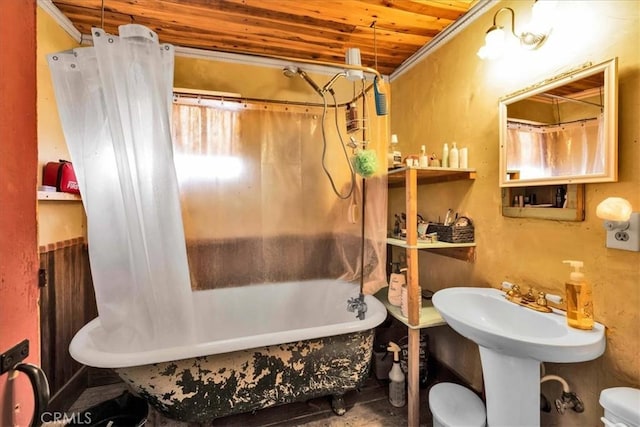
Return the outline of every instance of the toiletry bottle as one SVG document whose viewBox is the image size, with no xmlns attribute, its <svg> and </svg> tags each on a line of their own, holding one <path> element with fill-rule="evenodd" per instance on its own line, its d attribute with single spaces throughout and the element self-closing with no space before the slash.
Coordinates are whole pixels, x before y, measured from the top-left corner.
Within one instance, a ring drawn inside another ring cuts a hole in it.
<svg viewBox="0 0 640 427">
<path fill-rule="evenodd" d="M 429 166 L 429 158 L 426 154 L 426 149 L 425 145 L 421 145 L 421 152 L 419 158 L 419 167 L 421 168 L 425 168 Z"/>
<path fill-rule="evenodd" d="M 346 118 L 347 132 L 350 133 L 359 130 L 358 121 L 357 105 L 354 101 L 346 106 Z"/>
<path fill-rule="evenodd" d="M 468 147 L 464 147 L 459 149 L 459 167 L 462 169 L 467 169 L 468 167 Z"/>
<path fill-rule="evenodd" d="M 391 273 L 389 283 L 388 295 L 388 299 L 390 304 L 396 306 L 401 306 L 401 297 L 402 287 L 406 282 L 405 276 L 401 271 L 399 267 L 401 263 L 392 263 L 394 267 L 394 271 Z"/>
<path fill-rule="evenodd" d="M 565 195 L 566 191 L 564 187 L 563 188 L 562 186 L 557 188 L 556 193 L 554 206 L 557 208 L 563 208 L 565 199 Z"/>
<path fill-rule="evenodd" d="M 449 167 L 449 151 L 448 144 L 444 142 L 442 157 L 441 165 L 444 169 L 445 168 Z"/>
<path fill-rule="evenodd" d="M 570 275 L 570 279 L 566 284 L 567 316 L 567 322 L 569 326 L 579 329 L 589 330 L 593 328 L 594 323 L 593 312 L 593 303 L 591 286 L 584 280 L 584 275 L 580 270 L 583 266 L 583 261 L 564 260 L 562 262 L 570 265 L 574 270 Z"/>
<path fill-rule="evenodd" d="M 449 152 L 449 167 L 451 168 L 455 168 L 455 169 L 459 168 L 459 152 L 457 147 L 456 146 L 456 142 L 452 142 L 452 147 L 450 151 Z"/>
<path fill-rule="evenodd" d="M 399 356 L 400 348 L 395 342 L 390 342 L 387 350 L 394 353 L 394 360 L 392 368 L 389 373 L 389 400 L 392 406 L 397 407 L 403 407 L 406 403 L 405 378 L 399 363 Z"/>
<path fill-rule="evenodd" d="M 396 134 L 392 134 L 388 153 L 388 168 L 390 169 L 400 167 L 402 167 L 402 157 L 401 152 L 398 148 L 398 138 Z"/>
<path fill-rule="evenodd" d="M 388 169 L 393 169 L 394 167 L 394 154 L 395 148 L 397 144 L 397 135 L 393 134 L 390 141 L 388 149 L 387 158 L 387 163 Z"/>
</svg>

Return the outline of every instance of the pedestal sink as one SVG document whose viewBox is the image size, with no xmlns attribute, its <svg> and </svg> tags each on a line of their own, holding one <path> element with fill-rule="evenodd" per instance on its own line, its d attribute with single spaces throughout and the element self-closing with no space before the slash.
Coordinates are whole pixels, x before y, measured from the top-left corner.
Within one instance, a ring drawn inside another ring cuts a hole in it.
<svg viewBox="0 0 640 427">
<path fill-rule="evenodd" d="M 502 291 L 491 288 L 458 287 L 440 290 L 433 295 L 432 302 L 446 322 L 456 331 L 479 345 L 485 387 L 488 425 L 492 427 L 540 426 L 540 362 L 572 363 L 592 360 L 603 354 L 606 345 L 603 325 L 596 323 L 592 330 L 585 331 L 567 327 L 565 313 L 555 310 L 551 313 L 538 312 L 506 300 Z"/>
</svg>

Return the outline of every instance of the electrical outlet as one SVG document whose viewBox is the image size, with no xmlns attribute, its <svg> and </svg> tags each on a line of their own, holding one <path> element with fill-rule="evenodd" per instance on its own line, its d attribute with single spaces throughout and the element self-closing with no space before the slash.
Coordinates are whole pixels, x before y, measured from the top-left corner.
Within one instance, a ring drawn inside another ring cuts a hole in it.
<svg viewBox="0 0 640 427">
<path fill-rule="evenodd" d="M 615 229 L 607 231 L 606 246 L 608 248 L 632 251 L 640 251 L 640 212 L 633 212 L 629 220 L 629 227 L 625 230 Z"/>
<path fill-rule="evenodd" d="M 25 339 L 25 340 L 20 343 L 2 354 L 0 357 L 0 375 L 5 373 L 12 369 L 15 365 L 19 363 L 26 358 L 29 354 L 29 341 Z"/>
</svg>

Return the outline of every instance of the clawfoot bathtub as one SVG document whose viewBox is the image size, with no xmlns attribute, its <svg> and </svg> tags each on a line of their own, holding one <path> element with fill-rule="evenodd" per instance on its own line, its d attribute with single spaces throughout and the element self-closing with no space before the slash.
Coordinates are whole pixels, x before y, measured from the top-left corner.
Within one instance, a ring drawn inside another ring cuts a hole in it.
<svg viewBox="0 0 640 427">
<path fill-rule="evenodd" d="M 371 295 L 365 298 L 368 308 L 365 320 L 357 320 L 354 314 L 346 310 L 348 299 L 358 295 L 358 287 L 354 284 L 332 280 L 313 281 L 255 285 L 194 292 L 195 314 L 200 330 L 198 344 L 187 346 L 134 353 L 122 353 L 100 347 L 100 320 L 95 319 L 80 330 L 71 343 L 70 352 L 75 359 L 90 366 L 114 368 L 131 389 L 167 417 L 183 421 L 203 422 L 224 416 L 327 395 L 334 396 L 333 404 L 335 413 L 345 413 L 341 397 L 346 391 L 358 388 L 367 377 L 372 353 L 374 328 L 386 318 L 385 307 Z"/>
</svg>

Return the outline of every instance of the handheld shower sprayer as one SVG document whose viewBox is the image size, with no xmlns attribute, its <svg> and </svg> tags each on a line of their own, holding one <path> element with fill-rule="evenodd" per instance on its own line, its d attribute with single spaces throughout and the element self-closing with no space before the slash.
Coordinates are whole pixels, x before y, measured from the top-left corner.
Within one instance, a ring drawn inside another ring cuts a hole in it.
<svg viewBox="0 0 640 427">
<path fill-rule="evenodd" d="M 332 88 L 336 81 L 341 77 L 346 77 L 346 72 L 342 71 L 344 72 L 340 72 L 335 75 L 323 86 L 322 91 L 323 93 L 326 92 L 334 93 Z"/>
<path fill-rule="evenodd" d="M 283 73 L 286 77 L 291 78 L 298 75 L 310 85 L 316 92 L 322 96 L 323 90 L 307 75 L 305 71 L 295 66 L 290 65 L 283 68 Z"/>
<path fill-rule="evenodd" d="M 310 85 L 316 92 L 322 96 L 328 92 L 334 94 L 332 87 L 340 77 L 347 77 L 347 72 L 343 71 L 338 73 L 331 78 L 322 88 L 313 80 L 309 76 L 306 72 L 298 67 L 292 65 L 288 65 L 283 69 L 283 73 L 286 77 L 291 78 L 298 75 Z"/>
</svg>

